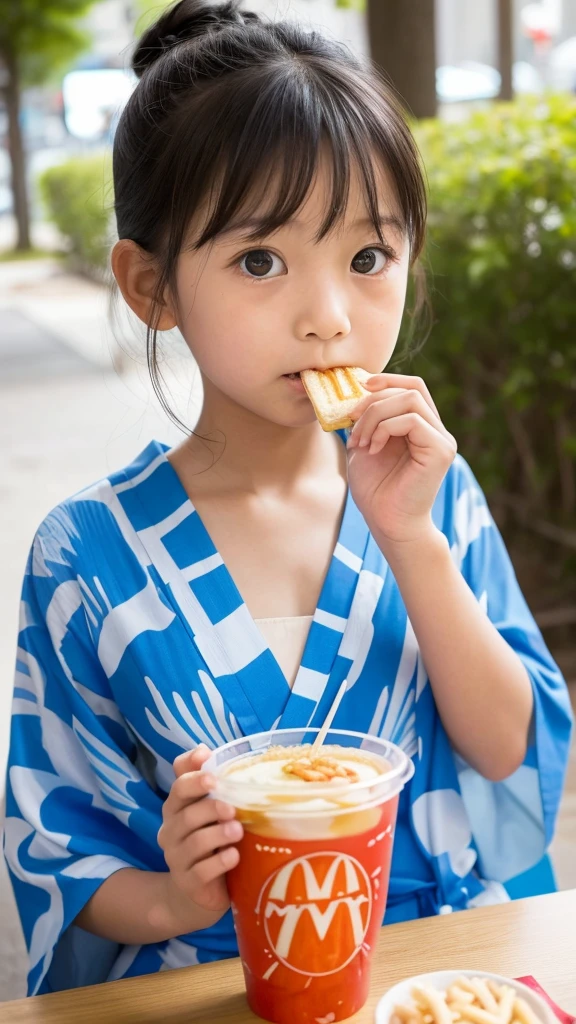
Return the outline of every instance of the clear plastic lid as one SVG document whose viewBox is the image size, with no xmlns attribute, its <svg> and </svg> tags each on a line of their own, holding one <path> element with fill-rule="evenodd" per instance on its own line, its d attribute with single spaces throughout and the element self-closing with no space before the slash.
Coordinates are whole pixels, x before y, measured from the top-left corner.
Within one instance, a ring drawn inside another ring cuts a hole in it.
<svg viewBox="0 0 576 1024">
<path fill-rule="evenodd" d="M 285 814 L 312 815 L 329 808 L 334 812 L 375 806 L 396 796 L 413 775 L 414 767 L 409 757 L 395 744 L 377 737 L 350 731 L 335 729 L 329 731 L 318 753 L 367 763 L 375 770 L 375 774 L 355 782 L 338 779 L 320 783 L 316 782 L 287 781 L 256 781 L 244 779 L 236 770 L 249 764 L 272 748 L 300 748 L 295 754 L 292 749 L 286 751 L 290 757 L 304 756 L 320 730 L 316 728 L 274 730 L 236 739 L 215 750 L 201 770 L 215 776 L 216 784 L 211 794 L 237 808 L 260 810 L 270 809 Z"/>
</svg>

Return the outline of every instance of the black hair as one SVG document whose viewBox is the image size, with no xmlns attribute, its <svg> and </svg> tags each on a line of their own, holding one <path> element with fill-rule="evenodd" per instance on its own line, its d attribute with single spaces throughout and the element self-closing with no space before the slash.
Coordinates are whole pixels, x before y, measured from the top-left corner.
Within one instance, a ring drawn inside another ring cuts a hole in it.
<svg viewBox="0 0 576 1024">
<path fill-rule="evenodd" d="M 316 240 L 323 238 L 345 215 L 352 168 L 358 168 L 369 215 L 382 242 L 375 163 L 387 169 L 395 191 L 399 215 L 408 237 L 413 264 L 422 249 L 425 234 L 426 192 L 417 148 L 392 90 L 372 68 L 353 55 L 346 47 L 291 22 L 264 22 L 256 13 L 240 10 L 240 0 L 215 5 L 204 0 L 182 0 L 166 10 L 138 41 L 131 63 L 140 80 L 123 111 L 114 140 L 113 167 L 116 217 L 119 239 L 131 238 L 159 262 L 160 271 L 153 310 L 147 330 L 147 359 L 154 390 L 170 418 L 179 423 L 165 400 L 157 357 L 157 327 L 161 295 L 173 286 L 177 259 L 185 243 L 199 249 L 239 217 L 259 216 L 254 239 L 278 229 L 296 214 L 309 193 L 322 151 L 329 155 L 332 185 Z M 196 213 L 209 210 L 197 237 L 188 242 L 189 227 Z"/>
</svg>

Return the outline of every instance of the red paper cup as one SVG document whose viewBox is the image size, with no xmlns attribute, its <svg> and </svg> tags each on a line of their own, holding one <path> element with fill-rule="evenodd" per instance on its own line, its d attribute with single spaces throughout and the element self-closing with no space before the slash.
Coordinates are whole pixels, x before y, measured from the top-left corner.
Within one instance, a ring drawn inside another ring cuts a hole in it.
<svg viewBox="0 0 576 1024">
<path fill-rule="evenodd" d="M 394 744 L 362 734 L 332 729 L 324 744 L 347 747 L 351 756 L 368 761 L 379 773 L 370 779 L 348 784 L 320 783 L 271 785 L 235 780 L 233 767 L 242 766 L 272 746 L 294 747 L 314 740 L 317 729 L 294 729 L 259 734 L 237 740 L 217 750 L 203 768 L 217 778 L 213 796 L 233 804 L 244 827 L 244 837 L 238 845 L 240 861 L 227 877 L 250 1009 L 273 1024 L 307 1024 L 321 1020 L 336 1022 L 348 1018 L 363 1006 L 368 996 L 371 958 L 385 910 L 399 793 L 415 770 L 409 758 Z"/>
</svg>

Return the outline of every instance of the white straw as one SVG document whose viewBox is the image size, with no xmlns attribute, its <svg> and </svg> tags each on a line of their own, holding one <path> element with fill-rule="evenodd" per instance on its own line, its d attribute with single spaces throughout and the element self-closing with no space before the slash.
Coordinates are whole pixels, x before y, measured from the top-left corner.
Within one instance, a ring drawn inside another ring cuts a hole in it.
<svg viewBox="0 0 576 1024">
<path fill-rule="evenodd" d="M 334 718 L 347 687 L 347 678 L 342 683 L 329 710 L 325 720 L 310 750 L 309 758 L 312 760 L 316 752 L 323 743 L 329 728 Z"/>
</svg>

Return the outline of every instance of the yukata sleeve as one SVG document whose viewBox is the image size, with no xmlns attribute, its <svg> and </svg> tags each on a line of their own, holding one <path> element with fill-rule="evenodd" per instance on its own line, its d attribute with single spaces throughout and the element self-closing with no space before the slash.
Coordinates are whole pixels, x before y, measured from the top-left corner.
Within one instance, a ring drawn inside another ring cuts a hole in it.
<svg viewBox="0 0 576 1024">
<path fill-rule="evenodd" d="M 504 883 L 538 863 L 550 846 L 563 788 L 569 753 L 572 719 L 567 686 L 546 645 L 522 594 L 506 547 L 490 512 L 484 495 L 468 465 L 459 456 L 455 468 L 451 531 L 452 554 L 479 603 L 500 633 L 524 664 L 532 685 L 534 707 L 527 753 L 523 765 L 505 781 L 495 783 L 487 781 L 460 758 L 456 758 L 460 785 L 479 855 L 478 867 L 483 877 Z"/>
<path fill-rule="evenodd" d="M 64 556 L 51 550 L 50 525 L 45 523 L 37 536 L 27 566 L 23 587 L 6 790 L 4 850 L 29 955 L 28 995 L 51 990 L 46 976 L 58 947 L 79 912 L 107 877 L 124 868 L 167 870 L 155 838 L 160 824 L 161 799 L 134 766 L 136 745 L 112 696 L 93 644 L 79 580 Z"/>
</svg>

